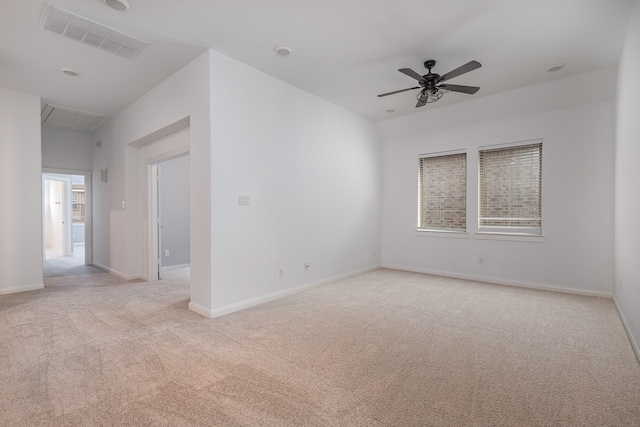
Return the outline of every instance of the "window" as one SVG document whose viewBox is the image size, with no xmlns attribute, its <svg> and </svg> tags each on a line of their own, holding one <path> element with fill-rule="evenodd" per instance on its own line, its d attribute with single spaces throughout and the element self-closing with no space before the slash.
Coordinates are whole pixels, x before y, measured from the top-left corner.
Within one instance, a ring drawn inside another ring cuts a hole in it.
<svg viewBox="0 0 640 427">
<path fill-rule="evenodd" d="M 542 171 L 542 142 L 533 143 L 527 143 L 498 148 L 481 148 L 479 152 L 479 217 L 478 232 L 526 234 L 537 235 L 542 234 L 541 219 Z"/>
<path fill-rule="evenodd" d="M 440 154 L 420 158 L 419 165 L 419 220 L 418 229 L 440 231 L 466 231 L 466 152 L 461 152 L 454 153 Z"/>
<path fill-rule="evenodd" d="M 73 222 L 85 222 L 85 185 L 73 184 L 72 189 L 72 218 Z"/>
</svg>

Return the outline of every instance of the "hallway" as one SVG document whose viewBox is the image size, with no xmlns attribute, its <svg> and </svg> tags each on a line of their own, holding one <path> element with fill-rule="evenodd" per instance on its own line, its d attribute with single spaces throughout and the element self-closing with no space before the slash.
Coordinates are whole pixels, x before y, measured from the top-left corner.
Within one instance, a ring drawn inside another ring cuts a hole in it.
<svg viewBox="0 0 640 427">
<path fill-rule="evenodd" d="M 100 273 L 102 271 L 92 266 L 84 265 L 84 257 L 85 251 L 84 244 L 74 244 L 74 253 L 67 257 L 49 257 L 53 255 L 50 253 L 51 249 L 46 249 L 46 258 L 43 264 L 43 273 L 45 286 L 54 286 L 64 284 L 69 284 L 71 278 L 76 276 L 80 277 L 88 275 Z"/>
</svg>

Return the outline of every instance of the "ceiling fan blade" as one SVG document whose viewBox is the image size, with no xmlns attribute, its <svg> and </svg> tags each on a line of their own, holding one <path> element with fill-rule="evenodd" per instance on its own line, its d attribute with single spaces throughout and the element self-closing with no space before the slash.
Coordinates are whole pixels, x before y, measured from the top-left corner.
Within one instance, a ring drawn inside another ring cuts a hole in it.
<svg viewBox="0 0 640 427">
<path fill-rule="evenodd" d="M 395 91 L 381 94 L 377 95 L 378 97 L 382 97 L 390 95 L 407 91 L 411 90 L 420 89 L 420 86 L 416 87 L 415 87 L 399 90 Z"/>
<path fill-rule="evenodd" d="M 474 94 L 481 88 L 477 87 L 460 85 L 442 84 L 437 86 L 439 87 L 439 88 L 451 91 L 464 93 L 469 94 Z"/>
<path fill-rule="evenodd" d="M 453 78 L 476 69 L 481 67 L 480 63 L 474 60 L 472 60 L 466 64 L 451 71 L 439 77 L 435 82 L 440 82 L 449 79 Z"/>
<path fill-rule="evenodd" d="M 426 105 L 426 101 L 422 100 L 418 100 L 417 104 L 416 104 L 415 108 L 421 107 L 425 105 Z"/>
<path fill-rule="evenodd" d="M 397 70 L 399 71 L 406 75 L 407 75 L 419 81 L 423 81 L 424 79 L 424 77 L 413 70 L 408 68 L 404 68 Z"/>
</svg>

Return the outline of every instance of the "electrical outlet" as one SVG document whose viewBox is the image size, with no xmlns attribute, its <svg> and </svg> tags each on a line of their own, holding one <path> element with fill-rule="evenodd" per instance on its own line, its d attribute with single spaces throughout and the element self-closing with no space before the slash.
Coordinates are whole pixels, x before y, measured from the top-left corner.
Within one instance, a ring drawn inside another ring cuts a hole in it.
<svg viewBox="0 0 640 427">
<path fill-rule="evenodd" d="M 166 249 L 164 252 L 164 256 L 168 257 L 170 252 L 169 249 Z"/>
<path fill-rule="evenodd" d="M 484 257 L 479 257 L 478 260 L 478 264 L 480 265 L 484 265 Z"/>
<path fill-rule="evenodd" d="M 281 266 L 278 270 L 278 277 L 280 277 L 280 278 L 284 277 L 284 268 L 282 267 Z"/>
</svg>

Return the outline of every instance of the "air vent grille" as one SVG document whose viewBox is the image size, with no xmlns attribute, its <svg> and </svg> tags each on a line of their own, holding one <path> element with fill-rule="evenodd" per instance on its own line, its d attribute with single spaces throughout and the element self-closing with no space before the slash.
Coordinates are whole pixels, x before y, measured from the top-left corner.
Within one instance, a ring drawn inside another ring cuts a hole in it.
<svg viewBox="0 0 640 427">
<path fill-rule="evenodd" d="M 140 51 L 146 47 L 148 43 L 90 20 L 46 3 L 45 6 L 40 28 L 47 31 L 70 38 L 95 47 L 111 52 L 129 59 L 135 58 Z"/>
<path fill-rule="evenodd" d="M 41 114 L 42 124 L 47 125 L 85 131 L 91 131 L 95 130 L 105 117 L 105 116 L 94 113 L 70 109 L 48 104 L 44 108 Z"/>
</svg>

